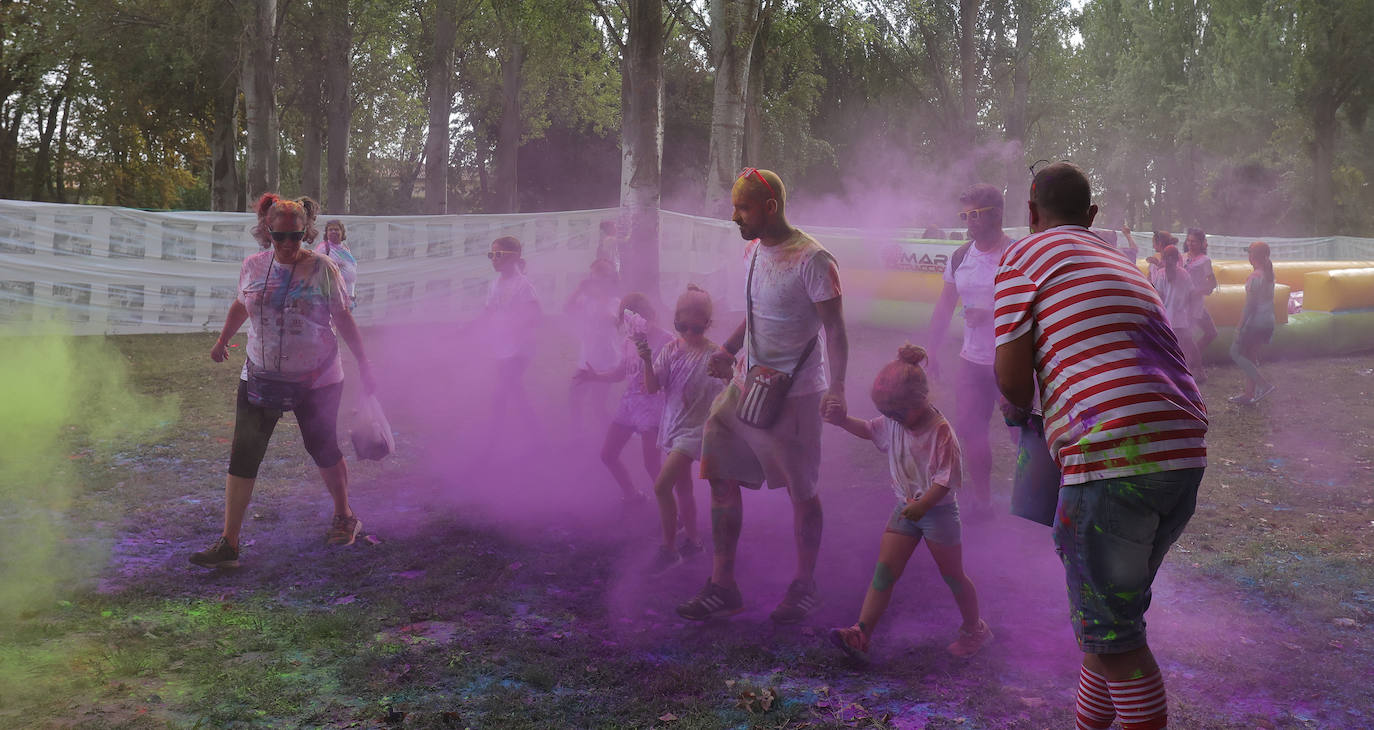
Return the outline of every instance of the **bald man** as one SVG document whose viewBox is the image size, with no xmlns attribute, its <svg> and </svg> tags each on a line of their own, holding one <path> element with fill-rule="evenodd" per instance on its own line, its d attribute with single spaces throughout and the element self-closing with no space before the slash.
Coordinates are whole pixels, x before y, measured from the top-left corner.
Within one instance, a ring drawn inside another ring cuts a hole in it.
<svg viewBox="0 0 1374 730">
<path fill-rule="evenodd" d="M 1161 674 L 1146 640 L 1144 614 L 1151 602 L 1151 585 L 1164 557 L 1190 520 L 1206 462 L 1207 412 L 1157 293 L 1135 264 L 1088 230 L 1097 212 L 1086 176 L 1072 164 L 1058 163 L 1035 174 L 1028 205 L 1032 234 L 1008 246 L 997 273 L 995 297 L 995 375 L 1008 404 L 1007 421 L 1021 426 L 1027 421 L 1038 380 L 1047 441 L 1062 474 L 1054 538 L 1066 572 L 1073 627 L 1083 656 L 1076 708 L 1077 728 L 1109 728 L 1118 714 L 1125 730 L 1157 730 L 1167 725 L 1167 706 Z"/>
<path fill-rule="evenodd" d="M 757 489 L 764 485 L 788 490 L 793 508 L 797 566 L 793 579 L 771 618 L 778 624 L 798 623 L 820 604 L 814 577 L 822 530 L 822 512 L 818 489 L 822 411 L 829 407 L 844 413 L 847 347 L 838 270 L 834 257 L 813 238 L 790 225 L 785 217 L 786 189 L 776 173 L 749 168 L 739 177 L 732 191 L 733 221 L 748 242 L 747 316 L 710 361 L 711 375 L 732 381 L 714 403 L 704 431 L 701 471 L 711 486 L 711 516 L 714 553 L 712 575 L 697 596 L 676 608 L 680 616 L 694 621 L 732 615 L 743 609 L 743 599 L 735 577 L 735 557 L 742 524 L 742 486 Z M 767 368 L 794 376 L 777 420 L 765 429 L 743 422 L 736 416 L 749 369 Z M 735 368 L 737 354 L 744 352 L 743 368 Z"/>
</svg>

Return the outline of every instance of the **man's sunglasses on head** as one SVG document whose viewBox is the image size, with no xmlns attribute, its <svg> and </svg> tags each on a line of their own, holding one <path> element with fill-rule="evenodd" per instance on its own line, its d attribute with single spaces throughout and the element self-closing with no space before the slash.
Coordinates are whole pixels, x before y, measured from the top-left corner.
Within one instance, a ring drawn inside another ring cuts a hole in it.
<svg viewBox="0 0 1374 730">
<path fill-rule="evenodd" d="M 776 191 L 772 187 L 766 179 L 756 167 L 750 167 L 743 170 L 740 174 L 737 179 L 742 179 L 754 175 L 765 187 L 773 198 L 777 197 Z"/>
</svg>

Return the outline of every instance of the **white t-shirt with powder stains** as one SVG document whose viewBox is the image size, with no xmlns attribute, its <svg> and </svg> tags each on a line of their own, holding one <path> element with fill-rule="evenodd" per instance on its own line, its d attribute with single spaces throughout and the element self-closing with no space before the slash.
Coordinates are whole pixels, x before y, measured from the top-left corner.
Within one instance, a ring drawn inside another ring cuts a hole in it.
<svg viewBox="0 0 1374 730">
<path fill-rule="evenodd" d="M 770 247 L 753 240 L 746 249 L 746 272 L 753 259 L 754 269 L 750 291 L 753 302 L 753 330 L 746 332 L 744 370 L 754 365 L 763 365 L 790 374 L 796 366 L 809 341 L 819 335 L 817 344 L 795 377 L 787 397 L 799 397 L 825 391 L 829 385 L 821 320 L 815 304 L 840 297 L 841 291 L 838 268 L 835 258 L 811 236 L 798 229 L 787 242 Z M 743 375 L 741 371 L 736 379 L 742 387 Z"/>
<path fill-rule="evenodd" d="M 901 504 L 910 499 L 919 499 L 934 486 L 944 486 L 950 491 L 938 504 L 948 504 L 956 501 L 955 494 L 962 484 L 961 451 L 952 428 L 943 416 L 937 410 L 933 422 L 915 434 L 898 422 L 884 416 L 869 421 L 873 442 L 879 451 L 888 456 L 892 489 Z"/>
</svg>

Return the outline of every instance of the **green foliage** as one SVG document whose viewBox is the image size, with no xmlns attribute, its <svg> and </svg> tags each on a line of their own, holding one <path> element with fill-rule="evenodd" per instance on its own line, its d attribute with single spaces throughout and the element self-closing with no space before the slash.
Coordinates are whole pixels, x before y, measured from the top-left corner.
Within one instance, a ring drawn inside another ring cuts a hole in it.
<svg viewBox="0 0 1374 730">
<path fill-rule="evenodd" d="M 1358 234 L 1374 226 L 1374 159 L 1368 110 L 1374 95 L 1373 3 L 1361 0 L 1091 0 L 1074 9 L 1064 0 L 983 0 L 971 31 L 976 53 L 970 99 L 965 100 L 958 53 L 962 19 L 958 0 L 767 0 L 768 21 L 759 37 L 762 87 L 751 92 L 763 126 L 750 149 L 802 191 L 852 197 L 865 194 L 865 181 L 919 190 L 933 202 L 976 177 L 1014 188 L 1025 183 L 1017 170 L 1035 158 L 1068 158 L 1088 168 L 1099 190 L 1104 222 L 1175 228 L 1187 224 L 1241 234 L 1312 232 L 1327 189 L 1338 230 Z M 37 0 L 0 4 L 0 194 L 149 207 L 204 207 L 208 198 L 215 91 L 236 78 L 245 0 Z M 575 199 L 589 181 L 541 178 L 587 168 L 586 154 L 612 155 L 620 124 L 622 4 L 601 0 L 460 0 L 449 176 L 461 210 L 482 211 L 491 203 L 506 88 L 501 64 L 520 48 L 518 144 L 552 160 L 521 160 L 521 201 L 547 208 Z M 356 212 L 416 211 L 427 125 L 426 80 L 438 1 L 347 0 L 352 43 L 351 187 Z M 712 99 L 703 1 L 676 3 L 665 48 L 665 201 L 689 201 L 701 195 Z M 297 0 L 279 3 L 277 94 L 281 123 L 282 189 L 298 192 L 307 128 L 319 127 L 323 12 L 339 4 Z M 1332 149 L 1328 160 L 1313 152 L 1323 143 Z"/>
</svg>

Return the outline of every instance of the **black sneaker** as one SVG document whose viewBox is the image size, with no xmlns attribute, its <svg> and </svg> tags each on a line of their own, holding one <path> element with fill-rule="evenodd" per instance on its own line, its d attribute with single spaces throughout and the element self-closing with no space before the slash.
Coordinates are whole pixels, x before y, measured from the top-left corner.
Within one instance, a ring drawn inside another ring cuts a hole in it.
<svg viewBox="0 0 1374 730">
<path fill-rule="evenodd" d="M 664 546 L 660 546 L 656 552 L 654 557 L 646 567 L 646 572 L 650 575 L 658 575 L 682 563 L 682 557 L 678 552 Z"/>
<path fill-rule="evenodd" d="M 680 544 L 678 550 L 679 553 L 684 560 L 704 552 L 704 549 L 700 541 L 684 538 Z"/>
<path fill-rule="evenodd" d="M 808 586 L 795 579 L 789 586 L 783 600 L 771 614 L 771 619 L 777 624 L 793 624 L 801 621 L 814 610 L 820 606 L 821 602 L 817 596 L 814 584 Z"/>
<path fill-rule="evenodd" d="M 730 616 L 743 611 L 742 596 L 737 588 L 728 588 L 715 584 L 708 578 L 706 585 L 694 598 L 676 607 L 677 614 L 685 619 L 699 621 Z"/>
<path fill-rule="evenodd" d="M 220 537 L 218 541 L 210 548 L 192 554 L 189 558 L 189 563 L 208 568 L 238 567 L 239 550 L 231 545 L 226 538 Z"/>
</svg>

